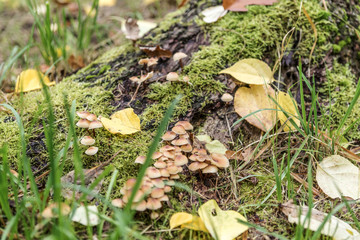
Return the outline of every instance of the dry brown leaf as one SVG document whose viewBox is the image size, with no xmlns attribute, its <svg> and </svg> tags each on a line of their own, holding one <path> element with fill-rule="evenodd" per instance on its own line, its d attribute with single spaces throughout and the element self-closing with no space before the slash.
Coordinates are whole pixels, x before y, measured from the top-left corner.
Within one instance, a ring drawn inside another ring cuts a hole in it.
<svg viewBox="0 0 360 240">
<path fill-rule="evenodd" d="M 251 5 L 271 5 L 276 2 L 278 1 L 276 0 L 223 0 L 223 5 L 224 9 L 232 11 L 236 11 L 245 12 L 249 10 L 246 7 L 246 6 Z"/>
<path fill-rule="evenodd" d="M 235 110 L 242 118 L 250 114 L 250 116 L 246 117 L 246 121 L 263 131 L 267 131 L 273 128 L 276 122 L 276 115 L 274 110 L 263 110 L 260 109 L 276 109 L 276 105 L 269 96 L 269 95 L 273 98 L 275 98 L 275 93 L 273 89 L 269 86 L 265 85 L 250 85 L 250 87 L 240 87 L 235 94 L 234 103 Z M 261 110 L 254 114 L 251 114 L 259 110 Z"/>
<path fill-rule="evenodd" d="M 172 52 L 168 50 L 163 49 L 158 45 L 155 47 L 149 47 L 145 46 L 139 47 L 141 50 L 145 52 L 148 56 L 152 57 L 156 57 L 161 58 L 159 57 L 171 58 L 172 54 Z"/>
<path fill-rule="evenodd" d="M 85 65 L 82 57 L 80 56 L 74 56 L 73 54 L 69 57 L 68 62 L 69 66 L 74 70 L 75 70 L 75 71 L 84 67 Z"/>
</svg>

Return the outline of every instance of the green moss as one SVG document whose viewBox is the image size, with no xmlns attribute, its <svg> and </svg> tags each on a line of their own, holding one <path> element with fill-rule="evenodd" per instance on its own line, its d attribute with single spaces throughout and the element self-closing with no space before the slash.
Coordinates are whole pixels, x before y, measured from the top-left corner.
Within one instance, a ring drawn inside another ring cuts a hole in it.
<svg viewBox="0 0 360 240">
<path fill-rule="evenodd" d="M 343 65 L 340 64 L 336 61 L 334 61 L 332 69 L 327 71 L 327 80 L 324 84 L 318 91 L 323 94 L 322 100 L 323 98 L 325 102 L 324 106 L 323 106 L 325 113 L 322 117 L 322 122 L 325 126 L 329 125 L 332 129 L 336 129 L 338 125 L 344 116 L 350 104 L 354 97 L 356 88 L 356 78 L 354 74 L 350 70 L 349 64 Z M 357 103 L 348 119 L 346 121 L 344 128 L 345 129 L 360 118 L 360 104 Z M 354 130 L 350 132 L 345 136 L 351 140 L 360 139 L 360 134 L 357 130 L 357 126 L 358 125 L 354 126 Z"/>
</svg>

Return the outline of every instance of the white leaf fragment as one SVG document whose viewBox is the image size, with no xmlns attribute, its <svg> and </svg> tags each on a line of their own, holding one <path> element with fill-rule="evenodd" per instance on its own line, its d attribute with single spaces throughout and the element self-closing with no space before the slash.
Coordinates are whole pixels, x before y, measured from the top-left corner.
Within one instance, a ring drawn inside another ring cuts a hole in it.
<svg viewBox="0 0 360 240">
<path fill-rule="evenodd" d="M 88 207 L 82 206 L 78 207 L 75 211 L 73 215 L 71 220 L 75 222 L 78 222 L 83 225 L 88 226 L 95 226 L 99 224 L 100 222 L 100 220 L 98 216 L 98 210 L 96 206 L 92 205 L 93 206 L 86 206 Z"/>
<path fill-rule="evenodd" d="M 282 212 L 288 216 L 288 221 L 291 223 L 301 224 L 305 228 L 309 229 L 313 231 L 317 231 L 320 226 L 327 216 L 327 214 L 322 212 L 315 209 L 311 209 L 311 214 L 309 218 L 308 216 L 309 206 L 303 206 L 301 207 L 290 202 L 288 202 L 282 205 Z M 328 236 L 332 236 L 334 240 L 360 240 L 360 234 L 348 224 L 336 217 L 331 216 L 327 221 L 323 227 L 321 233 Z"/>
<path fill-rule="evenodd" d="M 220 6 L 216 6 L 208 8 L 201 12 L 202 15 L 204 15 L 203 21 L 207 23 L 211 23 L 215 22 L 220 18 L 226 15 L 228 11 L 229 10 L 225 10 L 222 5 L 218 5 Z"/>
<path fill-rule="evenodd" d="M 359 168 L 354 165 L 347 159 L 338 155 L 333 155 L 326 158 L 318 165 L 316 173 L 316 179 L 318 184 L 322 190 L 325 194 L 332 198 L 341 198 L 341 196 L 349 197 L 355 200 L 360 197 L 360 173 Z"/>
</svg>

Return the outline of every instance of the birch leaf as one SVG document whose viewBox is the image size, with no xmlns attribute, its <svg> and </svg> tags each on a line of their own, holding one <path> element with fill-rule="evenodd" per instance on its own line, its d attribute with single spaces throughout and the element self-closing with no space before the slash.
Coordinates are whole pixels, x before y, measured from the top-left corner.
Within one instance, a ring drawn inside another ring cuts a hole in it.
<svg viewBox="0 0 360 240">
<path fill-rule="evenodd" d="M 198 210 L 200 217 L 204 223 L 207 229 L 213 238 L 217 240 L 231 240 L 237 237 L 244 232 L 248 230 L 247 226 L 240 223 L 238 219 L 245 221 L 247 219 L 237 212 L 232 210 L 226 211 L 221 210 L 217 204 L 215 200 L 210 200 L 202 205 Z"/>
<path fill-rule="evenodd" d="M 222 5 L 218 5 L 220 6 L 216 6 L 208 8 L 201 12 L 202 15 L 204 15 L 203 21 L 207 23 L 211 23 L 215 22 L 220 18 L 224 16 L 225 16 L 228 11 L 224 9 Z"/>
<path fill-rule="evenodd" d="M 185 228 L 194 230 L 208 232 L 202 220 L 197 216 L 188 213 L 182 212 L 177 213 L 173 214 L 170 220 L 170 229 L 173 229 L 179 226 L 181 226 L 181 228 Z"/>
<path fill-rule="evenodd" d="M 71 220 L 79 223 L 86 226 L 95 226 L 99 224 L 100 223 L 100 219 L 98 216 L 98 211 L 97 207 L 93 205 L 94 206 L 86 206 L 88 207 L 82 206 L 78 207 L 75 211 L 73 215 Z"/>
<path fill-rule="evenodd" d="M 294 122 L 297 126 L 300 126 L 300 121 L 297 117 L 298 117 L 297 110 L 296 112 L 297 106 L 295 105 L 295 101 L 291 98 L 289 94 L 285 93 L 286 92 L 279 91 L 277 97 L 277 103 L 282 107 L 280 108 L 278 107 L 279 110 L 283 109 L 287 114 Z M 287 122 L 288 117 L 287 118 L 285 114 L 282 110 L 277 112 L 278 115 L 277 115 L 282 125 L 286 122 L 286 126 L 284 128 L 285 131 L 295 130 L 296 129 L 294 125 L 290 122 L 290 118 Z"/>
<path fill-rule="evenodd" d="M 55 82 L 50 82 L 49 78 L 40 72 L 34 69 L 29 69 L 22 72 L 21 73 L 18 77 L 16 83 L 15 91 L 16 93 L 33 91 L 33 90 L 42 89 L 41 79 L 43 79 L 45 85 L 50 86 L 55 85 Z"/>
<path fill-rule="evenodd" d="M 240 87 L 235 94 L 234 103 L 234 107 L 236 112 L 242 117 L 244 117 L 251 113 L 255 112 L 262 109 L 276 109 L 276 104 L 269 97 L 269 95 L 274 98 L 275 96 L 274 90 L 270 86 L 262 85 L 250 85 L 250 87 Z M 263 131 L 267 131 L 270 129 L 272 129 L 276 122 L 276 115 L 274 110 L 262 110 L 245 118 L 249 123 Z"/>
<path fill-rule="evenodd" d="M 341 196 L 349 197 L 355 200 L 360 197 L 360 180 L 359 182 L 360 175 L 359 168 L 354 165 L 347 159 L 338 155 L 333 155 L 323 159 L 321 163 L 318 165 L 316 173 L 316 179 L 318 184 L 325 194 L 332 198 L 341 198 Z"/>
<path fill-rule="evenodd" d="M 317 231 L 320 226 L 327 216 L 327 214 L 322 212 L 315 209 L 311 209 L 311 214 L 310 218 L 306 217 L 309 211 L 309 207 L 305 206 L 300 207 L 300 206 L 292 204 L 290 201 L 282 205 L 282 212 L 287 216 L 290 223 L 302 224 L 305 223 L 303 227 L 309 229 L 313 231 Z M 322 234 L 333 237 L 334 240 L 343 240 L 347 239 L 358 240 L 360 239 L 360 234 L 347 223 L 332 215 L 325 224 L 321 231 Z"/>
<path fill-rule="evenodd" d="M 114 134 L 118 134 L 117 133 L 125 135 L 132 134 L 137 132 L 141 130 L 140 127 L 140 121 L 139 117 L 135 114 L 132 108 L 127 108 L 114 113 L 110 118 L 110 119 L 103 117 L 100 119 L 104 127 L 110 132 Z"/>
<path fill-rule="evenodd" d="M 220 73 L 225 73 L 230 75 L 237 80 L 244 83 L 249 84 L 262 85 L 270 83 L 274 80 L 272 71 L 266 63 L 262 61 L 257 59 L 253 59 L 249 58 L 250 59 L 244 59 L 239 61 L 232 66 L 228 68 L 221 71 Z"/>
</svg>

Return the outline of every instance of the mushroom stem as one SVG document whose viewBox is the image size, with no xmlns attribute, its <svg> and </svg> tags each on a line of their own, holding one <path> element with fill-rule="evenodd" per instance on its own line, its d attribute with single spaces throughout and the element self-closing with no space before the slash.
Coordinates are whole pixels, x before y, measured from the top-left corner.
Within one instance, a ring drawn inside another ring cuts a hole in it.
<svg viewBox="0 0 360 240">
<path fill-rule="evenodd" d="M 137 94 L 141 84 L 142 83 L 138 83 L 138 85 L 136 89 L 134 94 L 128 104 L 129 107 L 131 103 L 135 98 Z"/>
<path fill-rule="evenodd" d="M 184 66 L 181 58 L 179 61 L 179 63 L 181 71 L 182 72 Z"/>
<path fill-rule="evenodd" d="M 95 129 L 92 129 L 92 132 L 95 139 L 96 135 Z"/>
</svg>

